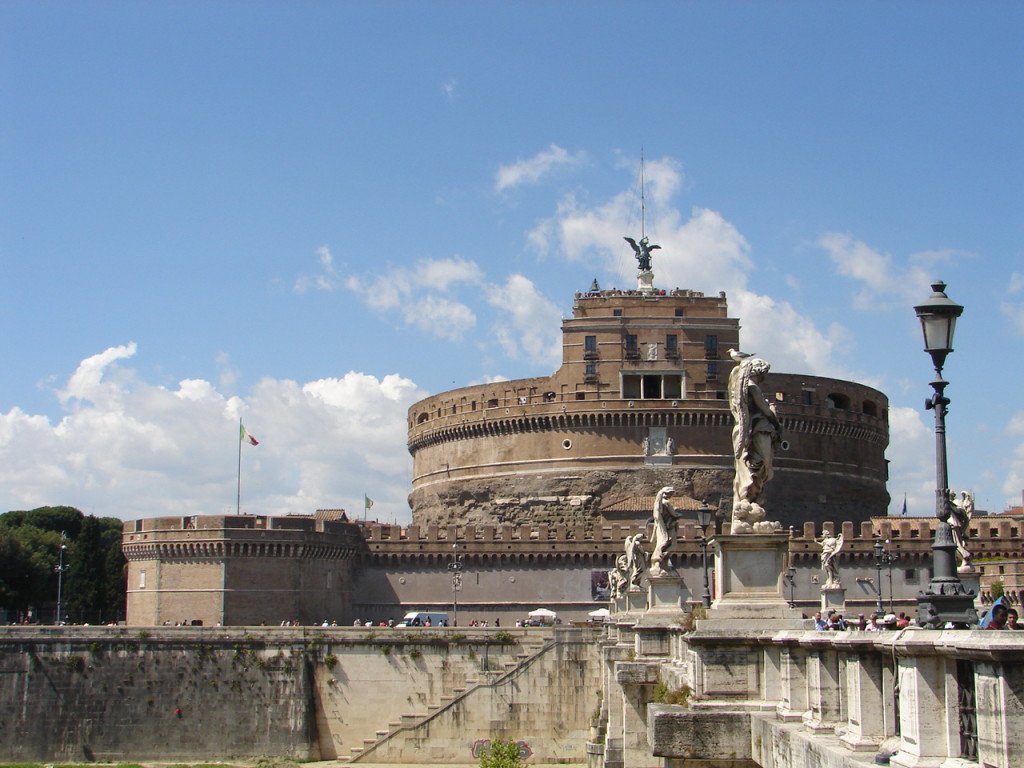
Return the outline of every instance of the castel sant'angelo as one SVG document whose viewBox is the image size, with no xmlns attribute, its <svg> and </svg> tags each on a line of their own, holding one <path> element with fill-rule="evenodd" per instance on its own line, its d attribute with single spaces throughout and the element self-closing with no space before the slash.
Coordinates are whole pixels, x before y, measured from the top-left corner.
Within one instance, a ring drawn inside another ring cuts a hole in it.
<svg viewBox="0 0 1024 768">
<path fill-rule="evenodd" d="M 408 412 L 408 447 L 414 461 L 411 491 L 412 525 L 354 524 L 341 511 L 321 510 L 307 517 L 247 515 L 141 519 L 124 524 L 124 550 L 129 561 L 128 622 L 141 625 L 195 621 L 229 624 L 393 618 L 408 608 L 452 609 L 457 598 L 464 617 L 518 617 L 526 606 L 549 605 L 573 619 L 604 603 L 606 576 L 629 535 L 645 528 L 658 488 L 674 486 L 676 510 L 709 506 L 728 518 L 734 477 L 728 383 L 730 372 L 744 356 L 738 318 L 730 316 L 726 295 L 656 287 L 647 250 L 634 289 L 602 289 L 596 282 L 574 296 L 572 317 L 562 321 L 562 366 L 550 376 L 471 386 L 441 393 L 414 404 Z M 771 371 L 760 387 L 778 415 L 782 436 L 766 498 L 772 517 L 792 532 L 809 567 L 816 567 L 815 533 L 824 521 L 843 521 L 851 539 L 846 558 L 871 548 L 871 518 L 887 514 L 887 397 L 875 389 L 848 381 Z M 685 523 L 678 544 L 678 564 L 689 569 L 699 562 L 694 523 Z M 465 572 L 459 593 L 452 593 L 451 565 Z"/>
</svg>

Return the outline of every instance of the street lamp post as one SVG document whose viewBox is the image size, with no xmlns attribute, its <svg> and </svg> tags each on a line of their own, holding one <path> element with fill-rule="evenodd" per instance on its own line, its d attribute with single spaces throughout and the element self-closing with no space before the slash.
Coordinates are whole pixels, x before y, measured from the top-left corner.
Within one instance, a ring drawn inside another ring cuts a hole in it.
<svg viewBox="0 0 1024 768">
<path fill-rule="evenodd" d="M 66 541 L 66 535 L 64 531 L 61 532 L 61 541 L 59 549 L 59 562 L 53 569 L 58 575 L 58 584 L 57 603 L 55 624 L 60 626 L 63 609 L 62 591 L 63 587 L 63 573 L 67 570 L 69 566 L 65 566 L 64 561 L 65 552 L 67 548 Z"/>
<path fill-rule="evenodd" d="M 458 593 L 461 589 L 462 583 L 463 558 L 457 554 L 457 543 L 453 545 L 453 561 L 448 564 L 448 569 L 451 573 L 451 579 L 453 595 L 453 626 L 458 626 Z"/>
<path fill-rule="evenodd" d="M 786 569 L 785 580 L 789 586 L 790 596 L 789 605 L 792 609 L 796 607 L 795 600 L 795 584 L 796 568 L 791 566 Z"/>
<path fill-rule="evenodd" d="M 707 503 L 702 501 L 701 506 L 696 510 L 697 520 L 701 531 L 699 543 L 701 548 L 702 558 L 703 580 L 703 588 L 702 601 L 703 605 L 706 609 L 711 607 L 711 595 L 709 583 L 709 576 L 707 554 L 708 540 L 706 534 L 706 529 L 713 519 L 714 510 Z"/>
<path fill-rule="evenodd" d="M 893 606 L 893 556 L 891 552 L 887 552 L 881 538 L 877 537 L 874 540 L 874 568 L 878 573 L 878 578 L 875 583 L 879 586 L 876 591 L 878 593 L 879 613 L 885 613 L 885 608 L 882 603 L 882 565 L 889 565 L 889 611 L 892 612 Z M 889 544 L 888 539 L 885 544 Z"/>
<path fill-rule="evenodd" d="M 956 321 L 963 311 L 963 307 L 952 301 L 945 293 L 946 284 L 940 280 L 932 284 L 932 294 L 924 303 L 914 308 L 922 326 L 926 350 L 931 356 L 936 376 L 931 383 L 934 393 L 925 403 L 925 408 L 935 412 L 936 458 L 936 516 L 938 521 L 932 545 L 932 576 L 927 589 L 918 595 L 918 624 L 938 629 L 949 623 L 958 626 L 974 624 L 978 618 L 973 606 L 975 594 L 965 589 L 956 572 L 956 546 L 949 523 L 950 507 L 945 430 L 945 417 L 950 400 L 943 394 L 948 382 L 942 378 L 942 371 L 947 355 L 953 351 L 953 339 Z"/>
</svg>

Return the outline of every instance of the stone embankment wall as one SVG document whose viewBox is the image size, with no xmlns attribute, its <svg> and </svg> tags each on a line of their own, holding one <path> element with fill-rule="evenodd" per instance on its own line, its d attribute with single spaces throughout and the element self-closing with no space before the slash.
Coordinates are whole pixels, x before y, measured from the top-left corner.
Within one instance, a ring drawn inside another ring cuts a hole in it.
<svg viewBox="0 0 1024 768">
<path fill-rule="evenodd" d="M 503 734 L 526 741 L 542 761 L 582 756 L 589 717 L 583 703 L 593 706 L 600 685 L 596 647 L 584 630 L 492 630 L 312 628 L 32 628 L 0 627 L 0 761 L 110 760 L 206 760 L 268 756 L 305 760 L 354 756 L 380 741 L 422 740 L 419 728 L 444 747 L 433 759 L 437 762 L 472 762 L 473 743 Z M 543 717 L 496 718 L 454 716 L 455 711 L 480 709 L 471 701 L 498 698 L 513 704 L 539 706 Z M 407 755 L 390 746 L 371 761 L 400 762 Z M 559 698 L 579 698 L 575 709 Z"/>
</svg>

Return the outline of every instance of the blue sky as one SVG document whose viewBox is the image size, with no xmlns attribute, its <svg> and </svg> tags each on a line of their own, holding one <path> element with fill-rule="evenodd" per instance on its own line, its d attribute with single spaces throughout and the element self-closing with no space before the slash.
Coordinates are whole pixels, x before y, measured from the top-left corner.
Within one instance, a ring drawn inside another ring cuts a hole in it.
<svg viewBox="0 0 1024 768">
<path fill-rule="evenodd" d="M 410 465 L 404 441 L 406 408 L 419 397 L 472 382 L 547 374 L 558 365 L 558 324 L 578 288 L 631 284 L 634 262 L 622 236 L 639 233 L 638 163 L 646 156 L 646 227 L 657 251 L 656 284 L 728 293 L 732 314 L 743 321 L 743 346 L 768 358 L 777 370 L 849 378 L 877 386 L 891 398 L 891 507 L 929 515 L 934 505 L 933 415 L 922 408 L 932 374 L 913 309 L 938 276 L 966 309 L 947 365 L 951 485 L 974 490 L 983 510 L 1019 504 L 1024 486 L 1024 406 L 1019 398 L 1024 334 L 1024 160 L 1024 77 L 1019 40 L 1024 10 L 1019 4 L 913 3 L 108 3 L 7 3 L 0 5 L 0 500 L 0 510 L 62 503 L 122 518 L 234 511 L 239 416 L 262 443 L 243 453 L 243 508 L 274 515 L 340 506 L 360 514 L 365 491 L 381 520 L 407 521 Z"/>
</svg>

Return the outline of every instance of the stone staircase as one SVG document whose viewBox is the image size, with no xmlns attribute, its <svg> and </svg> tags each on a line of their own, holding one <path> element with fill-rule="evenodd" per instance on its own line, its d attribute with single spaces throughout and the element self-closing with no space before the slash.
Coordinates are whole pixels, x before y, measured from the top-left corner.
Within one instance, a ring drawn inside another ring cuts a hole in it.
<svg viewBox="0 0 1024 768">
<path fill-rule="evenodd" d="M 547 633 L 539 636 L 524 636 L 520 642 L 520 649 L 513 659 L 503 662 L 500 670 L 482 670 L 479 674 L 481 679 L 465 679 L 465 686 L 454 687 L 439 696 L 437 701 L 427 705 L 426 712 L 402 713 L 397 720 L 390 721 L 385 728 L 378 729 L 373 737 L 364 738 L 361 746 L 350 746 L 349 754 L 336 758 L 340 762 L 353 763 L 358 762 L 369 755 L 395 735 L 418 727 L 469 695 L 482 686 L 493 685 L 515 674 L 555 645 L 555 641 Z"/>
</svg>

